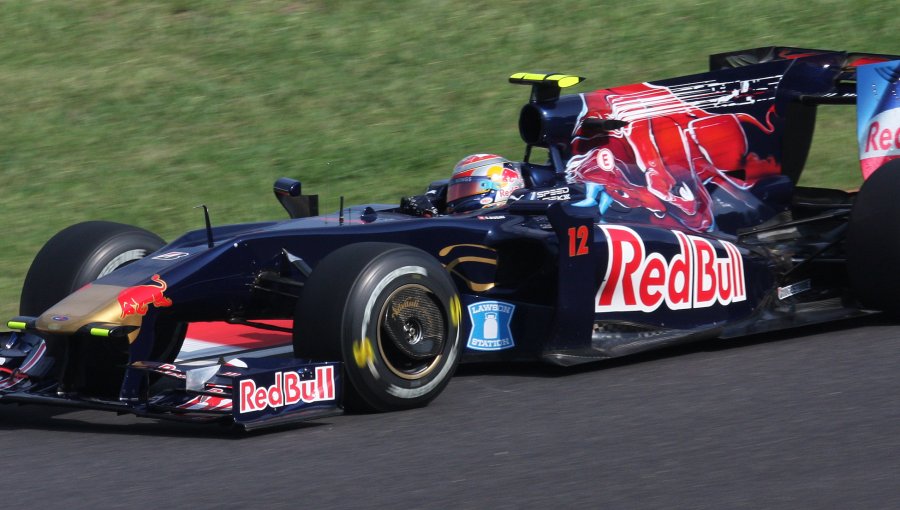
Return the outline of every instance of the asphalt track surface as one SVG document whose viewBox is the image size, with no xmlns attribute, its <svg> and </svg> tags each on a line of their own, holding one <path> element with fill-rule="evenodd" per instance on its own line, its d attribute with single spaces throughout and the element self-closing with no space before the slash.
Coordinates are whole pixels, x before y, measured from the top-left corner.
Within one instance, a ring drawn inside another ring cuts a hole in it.
<svg viewBox="0 0 900 510">
<path fill-rule="evenodd" d="M 733 508 L 900 509 L 900 328 L 878 318 L 868 319 L 728 342 L 703 342 L 569 371 L 534 365 L 465 367 L 436 401 L 426 408 L 403 413 L 344 416 L 249 434 L 235 434 L 221 427 L 178 424 L 96 412 L 0 405 L 0 492 L 5 508 L 536 508 Z"/>
</svg>

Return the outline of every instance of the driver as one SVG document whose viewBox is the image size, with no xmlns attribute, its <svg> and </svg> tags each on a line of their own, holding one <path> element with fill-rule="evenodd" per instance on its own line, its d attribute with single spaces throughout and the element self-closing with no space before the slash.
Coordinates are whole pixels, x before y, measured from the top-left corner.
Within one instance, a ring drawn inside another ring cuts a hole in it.
<svg viewBox="0 0 900 510">
<path fill-rule="evenodd" d="M 504 205 L 514 191 L 524 187 L 525 183 L 519 165 L 495 154 L 477 154 L 465 157 L 455 165 L 451 178 L 446 185 L 445 214 L 453 214 L 467 212 L 479 209 Z M 408 214 L 427 217 L 435 216 L 441 213 L 439 205 L 441 205 L 440 189 L 432 189 L 426 194 L 401 199 L 401 210 Z"/>
</svg>

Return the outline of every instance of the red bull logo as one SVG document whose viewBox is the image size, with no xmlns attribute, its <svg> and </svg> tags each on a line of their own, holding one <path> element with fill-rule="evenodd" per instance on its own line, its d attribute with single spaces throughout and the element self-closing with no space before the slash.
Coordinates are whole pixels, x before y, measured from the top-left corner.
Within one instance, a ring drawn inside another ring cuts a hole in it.
<svg viewBox="0 0 900 510">
<path fill-rule="evenodd" d="M 895 126 L 883 126 L 877 121 L 871 123 L 869 127 L 864 150 L 863 155 L 880 152 L 900 154 L 900 121 L 900 112 L 898 112 L 897 119 L 893 119 L 897 125 Z"/>
<path fill-rule="evenodd" d="M 335 400 L 334 366 L 316 366 L 315 379 L 302 380 L 299 373 L 294 371 L 282 372 L 275 372 L 275 383 L 268 387 L 257 387 L 256 382 L 252 379 L 241 380 L 239 384 L 239 413 L 260 411 L 270 408 L 276 409 L 281 407 L 301 403 L 309 403 Z"/>
<path fill-rule="evenodd" d="M 160 274 L 155 274 L 150 278 L 156 284 L 140 285 L 127 288 L 121 291 L 117 298 L 121 310 L 121 314 L 120 318 L 124 318 L 130 315 L 146 315 L 150 305 L 160 308 L 172 306 L 173 302 L 163 295 L 167 287 L 167 283 L 161 279 Z"/>
<path fill-rule="evenodd" d="M 602 225 L 608 243 L 609 253 L 606 275 L 596 296 L 596 312 L 627 311 L 652 312 L 664 304 L 671 310 L 709 307 L 715 304 L 725 305 L 746 300 L 745 280 L 743 262 L 737 247 L 731 243 L 723 240 L 716 241 L 720 247 L 719 252 L 713 241 L 675 231 L 671 231 L 677 238 L 680 250 L 668 261 L 661 253 L 648 252 L 640 236 L 629 227 Z M 724 249 L 724 257 L 718 255 Z"/>
<path fill-rule="evenodd" d="M 858 70 L 857 88 L 858 102 L 858 130 L 861 168 L 865 179 L 877 169 L 892 159 L 900 158 L 900 62 L 895 61 L 861 66 Z"/>
</svg>

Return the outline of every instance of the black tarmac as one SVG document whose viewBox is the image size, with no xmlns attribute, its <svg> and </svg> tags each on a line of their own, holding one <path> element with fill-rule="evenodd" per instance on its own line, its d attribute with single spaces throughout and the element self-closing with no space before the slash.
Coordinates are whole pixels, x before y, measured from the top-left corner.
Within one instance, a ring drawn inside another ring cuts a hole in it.
<svg viewBox="0 0 900 510">
<path fill-rule="evenodd" d="M 402 413 L 344 416 L 242 435 L 217 426 L 193 426 L 97 412 L 0 405 L 0 497 L 6 507 L 48 508 L 506 508 L 753 509 L 900 508 L 900 328 L 882 319 L 868 319 L 729 341 L 708 341 L 568 370 L 539 365 L 463 367 L 438 400 L 426 408 Z"/>
</svg>

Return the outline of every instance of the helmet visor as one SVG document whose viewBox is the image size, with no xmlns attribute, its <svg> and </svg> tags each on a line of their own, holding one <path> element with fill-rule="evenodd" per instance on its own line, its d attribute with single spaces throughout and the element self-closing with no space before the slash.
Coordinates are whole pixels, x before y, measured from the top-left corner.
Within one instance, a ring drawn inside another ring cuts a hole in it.
<svg viewBox="0 0 900 510">
<path fill-rule="evenodd" d="M 482 176 L 474 176 L 472 177 L 463 177 L 451 180 L 448 187 L 447 194 L 447 201 L 452 202 L 458 199 L 485 193 L 498 188 L 498 185 L 490 177 Z"/>
</svg>

